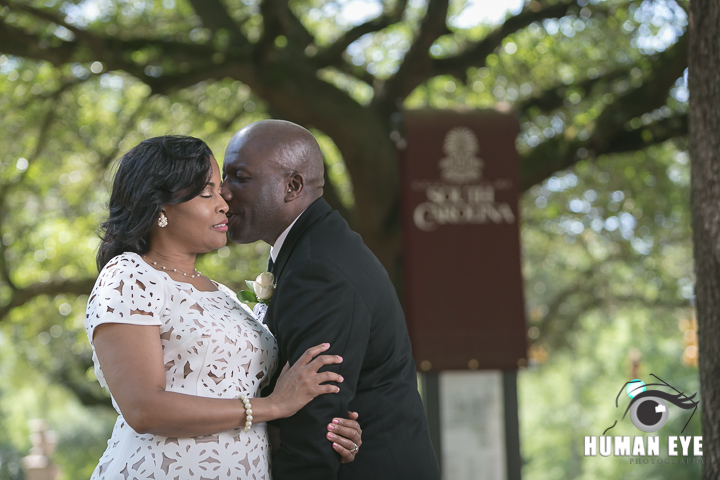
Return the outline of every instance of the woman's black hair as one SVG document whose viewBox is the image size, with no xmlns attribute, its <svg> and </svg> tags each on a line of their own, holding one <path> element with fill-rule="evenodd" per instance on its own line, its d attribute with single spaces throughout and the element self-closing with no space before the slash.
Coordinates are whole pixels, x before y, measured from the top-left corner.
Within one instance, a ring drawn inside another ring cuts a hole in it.
<svg viewBox="0 0 720 480">
<path fill-rule="evenodd" d="M 150 232 L 157 221 L 163 205 L 172 205 L 188 201 L 196 196 L 205 188 L 212 175 L 211 150 L 202 140 L 187 136 L 162 136 L 145 140 L 124 155 L 114 179 L 107 221 L 101 225 L 102 241 L 97 256 L 97 266 L 99 271 L 114 257 L 125 252 L 133 252 L 142 255 L 148 251 Z"/>
</svg>

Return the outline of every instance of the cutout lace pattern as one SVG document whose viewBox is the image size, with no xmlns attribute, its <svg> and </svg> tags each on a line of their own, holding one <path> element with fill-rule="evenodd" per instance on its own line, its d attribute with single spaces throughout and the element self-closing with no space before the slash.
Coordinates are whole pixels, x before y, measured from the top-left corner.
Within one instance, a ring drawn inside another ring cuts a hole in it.
<svg viewBox="0 0 720 480">
<path fill-rule="evenodd" d="M 126 253 L 112 259 L 100 274 L 88 302 L 85 321 L 86 332 L 91 344 L 95 327 L 103 323 L 121 323 L 158 326 L 163 352 L 166 375 L 166 391 L 216 398 L 236 398 L 241 392 L 256 398 L 277 367 L 277 343 L 265 326 L 256 320 L 230 289 L 220 284 L 217 291 L 203 292 L 186 283 L 176 281 L 146 264 L 138 254 Z M 137 433 L 125 421 L 114 399 L 113 404 L 119 415 L 107 448 L 93 474 L 92 480 L 139 479 L 270 479 L 270 450 L 265 424 L 254 424 L 247 434 L 240 428 L 203 437 L 173 438 Z M 102 387 L 108 388 L 97 358 L 93 344 L 93 358 L 96 376 Z"/>
</svg>

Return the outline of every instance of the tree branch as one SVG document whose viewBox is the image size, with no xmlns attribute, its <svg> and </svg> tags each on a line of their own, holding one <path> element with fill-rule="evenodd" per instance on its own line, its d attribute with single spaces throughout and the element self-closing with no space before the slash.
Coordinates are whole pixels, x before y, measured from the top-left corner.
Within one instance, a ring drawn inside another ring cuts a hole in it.
<svg viewBox="0 0 720 480">
<path fill-rule="evenodd" d="M 55 107 L 60 94 L 80 82 L 79 80 L 62 83 L 58 89 L 51 93 L 46 97 L 51 100 L 50 105 L 41 122 L 37 140 L 32 152 L 27 155 L 28 165 L 32 164 L 38 157 L 44 148 L 50 128 L 55 118 Z M 7 184 L 2 185 L 0 192 L 0 227 L 2 224 L 2 220 L 6 217 L 5 212 L 5 200 L 16 185 L 21 185 L 23 178 L 27 175 L 28 167 L 19 176 L 14 178 Z M 5 254 L 7 250 L 0 237 L 0 275 L 7 285 L 14 291 L 18 290 L 11 277 Z M 18 108 L 23 109 L 22 105 Z"/>
<path fill-rule="evenodd" d="M 403 61 L 397 73 L 387 81 L 382 93 L 384 101 L 390 101 L 397 98 L 404 98 L 416 87 L 434 76 L 445 74 L 453 75 L 465 80 L 467 69 L 471 67 L 484 66 L 486 57 L 502 44 L 503 39 L 518 30 L 543 19 L 561 17 L 565 15 L 572 6 L 577 4 L 573 1 L 566 1 L 537 10 L 528 6 L 522 12 L 506 21 L 482 40 L 472 45 L 455 56 L 438 59 L 431 59 L 428 51 L 433 42 L 441 35 L 450 31 L 437 32 L 438 23 L 438 16 L 434 18 L 434 23 L 428 20 L 431 15 L 430 9 L 435 3 L 430 1 L 427 15 L 422 24 L 433 23 L 436 36 L 430 35 L 422 39 L 423 29 Z M 432 11 L 433 16 L 441 13 Z M 447 4 L 443 13 L 447 14 Z"/>
<path fill-rule="evenodd" d="M 325 49 L 319 52 L 314 58 L 313 63 L 319 68 L 330 66 L 337 66 L 342 62 L 342 56 L 348 46 L 366 34 L 378 31 L 400 21 L 407 4 L 407 0 L 399 0 L 394 9 L 362 24 L 355 26 L 338 38 L 335 42 Z"/>
<path fill-rule="evenodd" d="M 686 53 L 688 34 L 684 33 L 675 44 L 660 54 L 654 61 L 650 76 L 643 84 L 636 88 L 628 90 L 604 110 L 596 120 L 592 133 L 586 141 L 556 137 L 537 146 L 521 158 L 521 188 L 524 190 L 535 184 L 539 183 L 556 171 L 570 167 L 578 160 L 577 149 L 584 148 L 594 155 L 617 153 L 640 149 L 654 143 L 659 143 L 680 136 L 686 135 L 688 131 L 687 114 L 680 115 L 654 122 L 641 128 L 628 131 L 625 126 L 631 119 L 652 111 L 666 104 L 668 92 L 687 67 L 687 57 Z"/>
<path fill-rule="evenodd" d="M 542 92 L 541 93 L 522 102 L 514 103 L 513 110 L 517 112 L 526 112 L 530 109 L 537 108 L 545 112 L 549 112 L 563 106 L 566 96 L 567 90 L 571 88 L 576 89 L 580 89 L 586 92 L 590 92 L 595 86 L 603 82 L 609 83 L 628 74 L 635 65 L 631 64 L 626 68 L 614 70 L 601 75 L 594 79 L 589 79 L 569 85 L 557 85 Z"/>
<path fill-rule="evenodd" d="M 484 66 L 486 57 L 502 45 L 502 40 L 511 34 L 536 22 L 550 18 L 559 18 L 565 16 L 570 8 L 576 5 L 576 2 L 566 0 L 554 5 L 546 6 L 538 10 L 529 6 L 524 9 L 517 15 L 508 19 L 501 25 L 483 39 L 455 56 L 438 59 L 433 62 L 432 76 L 443 74 L 449 74 L 465 80 L 467 69 L 472 66 L 477 67 Z"/>
<path fill-rule="evenodd" d="M 42 96 L 46 99 L 57 100 L 61 94 L 77 85 L 85 82 L 87 78 L 83 79 L 81 78 L 71 77 L 62 80 L 60 86 L 56 90 L 46 93 Z M 30 103 L 36 102 L 38 98 L 31 97 L 28 98 L 22 103 L 17 106 L 17 110 L 23 110 L 29 107 Z"/>
<path fill-rule="evenodd" d="M 423 19 L 421 25 L 409 50 L 396 73 L 383 84 L 381 88 L 376 88 L 375 103 L 386 103 L 395 104 L 396 99 L 403 99 L 418 85 L 435 74 L 429 74 L 432 69 L 432 60 L 429 55 L 429 49 L 438 37 L 451 32 L 446 25 L 449 0 L 433 0 L 428 3 L 427 13 Z"/>
<path fill-rule="evenodd" d="M 203 25 L 215 32 L 222 30 L 227 31 L 231 36 L 233 42 L 245 44 L 245 39 L 238 25 L 230 15 L 226 9 L 219 0 L 189 0 L 194 10 L 203 21 Z"/>
<path fill-rule="evenodd" d="M 254 57 L 257 62 L 262 62 L 271 55 L 271 53 L 275 48 L 274 42 L 276 37 L 282 33 L 282 27 L 279 18 L 279 13 L 275 7 L 275 3 L 271 0 L 263 0 L 260 4 L 260 9 L 263 21 L 263 30 L 262 35 L 256 45 Z"/>
<path fill-rule="evenodd" d="M 313 37 L 292 11 L 287 0 L 263 0 L 260 7 L 263 18 L 263 34 L 256 46 L 255 59 L 262 62 L 272 58 L 272 53 L 278 51 L 274 44 L 276 37 L 283 34 L 288 40 L 287 46 L 284 48 L 285 52 L 294 52 L 289 58 L 305 58 L 304 49 L 314 41 Z M 294 57 L 299 54 L 303 56 Z"/>
<path fill-rule="evenodd" d="M 36 160 L 44 148 L 50 128 L 55 118 L 55 110 L 56 100 L 54 97 L 41 122 L 36 143 L 31 153 L 28 154 L 26 159 L 30 166 Z M 16 177 L 11 180 L 11 183 L 5 184 L 0 192 L 0 206 L 4 206 L 5 200 L 12 190 L 14 185 L 21 185 L 22 181 L 27 174 L 29 166 Z"/>
<path fill-rule="evenodd" d="M 5 245 L 2 241 L 2 235 L 0 235 L 0 274 L 4 282 L 9 286 L 11 290 L 15 291 L 17 288 L 11 278 L 9 269 L 7 265 L 6 252 L 7 249 Z M 0 213 L 2 213 L 1 209 Z"/>
<path fill-rule="evenodd" d="M 99 163 L 103 172 L 107 169 L 109 165 L 116 157 L 120 149 L 120 145 L 121 139 L 125 138 L 134 126 L 138 117 L 141 113 L 145 104 L 143 101 L 127 119 L 121 129 L 121 134 L 117 137 L 118 139 L 115 143 L 111 151 L 106 154 L 101 156 Z"/>
<path fill-rule="evenodd" d="M 155 38 L 138 38 L 126 40 L 120 38 L 99 36 L 86 31 L 71 42 L 53 38 L 48 46 L 48 39 L 39 37 L 4 22 L 0 22 L 0 52 L 31 59 L 47 61 L 56 66 L 61 66 L 70 62 L 86 63 L 92 61 L 102 61 L 109 70 L 124 70 L 151 86 L 157 82 L 157 78 L 144 74 L 144 65 L 138 65 L 131 60 L 132 54 L 138 50 L 150 48 L 157 51 L 158 58 L 171 60 L 174 65 L 186 65 L 185 71 L 199 71 L 210 70 L 217 65 L 211 59 L 216 50 L 210 45 L 165 41 Z M 247 53 L 243 50 L 235 48 L 229 50 L 235 63 Z"/>
<path fill-rule="evenodd" d="M 349 77 L 353 80 L 363 82 L 371 86 L 376 85 L 377 78 L 369 73 L 365 68 L 352 65 L 342 61 L 337 67 L 326 67 L 324 71 L 334 71 Z"/>
<path fill-rule="evenodd" d="M 211 79 L 219 79 L 228 77 L 240 80 L 244 83 L 251 84 L 252 80 L 256 78 L 254 65 L 230 58 L 221 64 L 208 63 L 205 67 L 199 67 L 186 73 L 169 74 L 154 78 L 143 75 L 142 81 L 152 88 L 152 94 L 168 94 L 183 88 L 189 87 L 203 81 Z"/>
<path fill-rule="evenodd" d="M 521 157 L 521 190 L 525 191 L 534 185 L 540 183 L 557 171 L 569 168 L 579 160 L 577 153 L 580 148 L 585 148 L 596 156 L 604 154 L 619 153 L 641 149 L 653 144 L 663 142 L 681 136 L 687 135 L 688 129 L 688 116 L 684 114 L 656 122 L 631 131 L 626 131 L 621 125 L 610 132 L 602 132 L 596 131 L 587 141 L 573 140 L 569 141 L 563 138 L 555 137 L 539 145 Z"/>
<path fill-rule="evenodd" d="M 24 288 L 14 290 L 9 302 L 0 307 L 0 321 L 2 321 L 9 313 L 13 308 L 21 306 L 35 298 L 44 295 L 55 296 L 59 294 L 71 294 L 76 295 L 89 294 L 94 286 L 96 278 L 86 278 L 82 279 L 55 280 L 44 283 L 36 283 Z"/>
<path fill-rule="evenodd" d="M 627 91 L 620 98 L 604 109 L 596 121 L 596 130 L 601 133 L 624 127 L 625 123 L 633 118 L 665 105 L 670 88 L 674 85 L 678 78 L 682 77 L 687 66 L 688 31 L 675 42 L 675 44 L 659 54 L 653 62 L 653 66 L 650 77 L 638 87 Z M 596 138 L 595 143 L 603 143 L 603 138 Z"/>
<path fill-rule="evenodd" d="M 76 52 L 77 42 L 67 42 L 63 41 L 59 46 L 49 46 L 45 48 L 40 47 L 38 38 L 3 22 L 0 22 L 0 49 L 2 52 L 16 56 L 47 61 L 55 65 L 61 65 L 67 62 L 73 57 Z"/>
<path fill-rule="evenodd" d="M 13 3 L 10 3 L 5 0 L 0 0 L 0 6 L 5 6 L 11 9 L 23 11 L 30 13 L 37 18 L 42 19 L 63 27 L 70 31 L 77 36 L 86 39 L 91 37 L 88 32 L 66 22 L 57 15 L 46 10 L 36 8 L 29 5 Z"/>
<path fill-rule="evenodd" d="M 289 40 L 289 46 L 299 51 L 304 51 L 305 48 L 314 41 L 312 34 L 308 31 L 299 19 L 295 15 L 290 8 L 288 0 L 265 0 L 265 2 L 272 6 L 274 11 L 275 17 L 280 26 L 280 30 Z"/>
</svg>

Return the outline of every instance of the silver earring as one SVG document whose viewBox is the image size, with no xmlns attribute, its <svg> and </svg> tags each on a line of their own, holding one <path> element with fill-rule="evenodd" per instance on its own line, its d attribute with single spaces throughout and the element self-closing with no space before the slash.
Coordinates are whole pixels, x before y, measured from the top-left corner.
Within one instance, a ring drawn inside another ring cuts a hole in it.
<svg viewBox="0 0 720 480">
<path fill-rule="evenodd" d="M 168 220 L 164 213 L 161 212 L 160 216 L 158 219 L 158 226 L 161 228 L 163 228 L 167 226 L 168 224 Z"/>
</svg>

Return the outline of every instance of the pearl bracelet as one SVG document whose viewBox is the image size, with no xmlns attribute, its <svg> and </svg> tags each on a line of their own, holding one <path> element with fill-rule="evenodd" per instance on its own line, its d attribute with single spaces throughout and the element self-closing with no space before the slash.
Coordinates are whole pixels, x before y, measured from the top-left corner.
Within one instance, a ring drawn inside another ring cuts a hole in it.
<svg viewBox="0 0 720 480">
<path fill-rule="evenodd" d="M 252 415 L 252 408 L 248 396 L 244 394 L 239 394 L 238 399 L 243 403 L 246 413 L 246 420 L 245 425 L 243 429 L 244 432 L 248 432 L 252 425 L 253 416 Z"/>
</svg>

